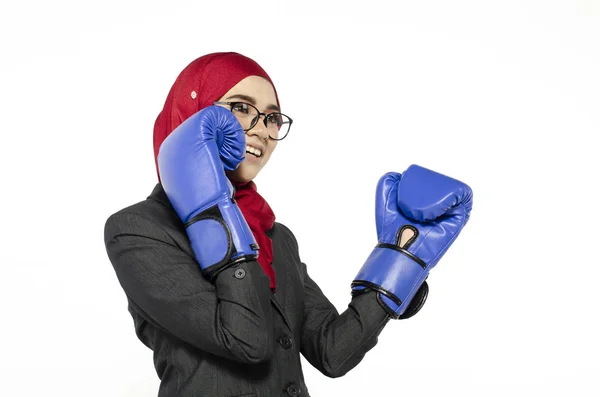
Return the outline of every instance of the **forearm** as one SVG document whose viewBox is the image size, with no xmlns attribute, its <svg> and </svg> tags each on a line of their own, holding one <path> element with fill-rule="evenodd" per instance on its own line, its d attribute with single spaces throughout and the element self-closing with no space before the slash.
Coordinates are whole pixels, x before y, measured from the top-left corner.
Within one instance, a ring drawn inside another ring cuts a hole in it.
<svg viewBox="0 0 600 397">
<path fill-rule="evenodd" d="M 106 248 L 120 283 L 128 297 L 141 310 L 140 314 L 156 326 L 199 349 L 233 360 L 252 363 L 266 360 L 271 353 L 273 336 L 269 281 L 256 261 L 245 262 L 234 268 L 227 269 L 218 276 L 213 284 L 204 277 L 196 261 L 177 246 L 163 229 L 149 220 L 135 214 L 122 213 L 110 218 L 106 224 L 105 235 Z M 240 277 L 242 269 L 245 276 Z"/>
<path fill-rule="evenodd" d="M 321 315 L 312 317 L 312 324 L 305 324 L 306 328 L 314 330 L 304 335 L 303 342 L 303 353 L 309 362 L 324 374 L 330 377 L 341 377 L 361 362 L 366 353 L 372 349 L 378 342 L 378 337 L 390 318 L 385 311 L 377 301 L 375 293 L 371 292 L 357 297 L 352 300 L 345 311 L 338 315 L 335 310 L 323 311 Z"/>
</svg>

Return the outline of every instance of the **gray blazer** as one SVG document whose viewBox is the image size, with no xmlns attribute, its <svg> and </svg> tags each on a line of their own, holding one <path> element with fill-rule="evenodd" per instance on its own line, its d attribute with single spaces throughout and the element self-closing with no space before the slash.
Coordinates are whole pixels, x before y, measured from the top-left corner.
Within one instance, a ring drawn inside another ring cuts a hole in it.
<svg viewBox="0 0 600 397">
<path fill-rule="evenodd" d="M 278 223 L 267 233 L 273 242 L 273 266 L 276 276 L 276 293 L 270 291 L 268 278 L 255 260 L 223 271 L 212 284 L 205 278 L 195 260 L 184 226 L 171 205 L 162 187 L 159 183 L 147 199 L 117 212 L 109 217 L 105 225 L 105 242 L 108 255 L 125 294 L 138 338 L 154 352 L 154 364 L 160 380 L 159 397 L 242 397 L 309 396 L 302 372 L 300 354 L 327 377 L 339 377 L 354 368 L 377 342 L 377 337 L 390 319 L 372 292 L 353 298 L 344 312 L 340 314 L 307 273 L 306 265 L 301 262 L 295 237 L 287 227 Z"/>
</svg>

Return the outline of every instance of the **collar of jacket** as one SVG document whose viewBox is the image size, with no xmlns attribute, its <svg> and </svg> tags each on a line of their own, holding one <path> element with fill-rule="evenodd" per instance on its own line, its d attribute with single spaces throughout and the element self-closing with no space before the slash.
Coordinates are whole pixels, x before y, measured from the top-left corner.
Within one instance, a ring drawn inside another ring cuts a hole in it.
<svg viewBox="0 0 600 397">
<path fill-rule="evenodd" d="M 148 199 L 151 199 L 157 201 L 162 204 L 168 207 L 172 207 L 172 205 L 161 184 L 162 183 L 157 183 L 150 195 L 149 194 Z"/>
</svg>

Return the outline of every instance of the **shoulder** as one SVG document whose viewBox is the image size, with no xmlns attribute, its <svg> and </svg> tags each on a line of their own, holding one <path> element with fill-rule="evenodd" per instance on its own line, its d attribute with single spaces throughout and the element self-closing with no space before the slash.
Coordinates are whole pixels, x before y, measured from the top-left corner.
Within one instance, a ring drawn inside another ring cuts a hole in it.
<svg viewBox="0 0 600 397">
<path fill-rule="evenodd" d="M 292 231 L 284 224 L 279 222 L 275 222 L 273 228 L 274 231 L 278 234 L 279 234 L 285 238 L 293 240 L 296 242 L 296 239 Z"/>
<path fill-rule="evenodd" d="M 290 263 L 295 263 L 301 270 L 304 265 L 300 258 L 299 250 L 299 246 L 296 238 L 292 231 L 285 225 L 279 222 L 275 222 L 273 228 L 267 233 L 272 240 L 274 246 L 278 246 L 283 252 L 287 252 L 287 257 L 290 261 Z"/>
<path fill-rule="evenodd" d="M 296 238 L 292 231 L 285 225 L 279 222 L 275 222 L 272 231 L 271 229 L 272 239 L 279 239 L 284 240 L 294 246 L 297 251 L 298 247 L 298 243 Z"/>
<path fill-rule="evenodd" d="M 146 199 L 116 211 L 107 218 L 104 229 L 105 241 L 121 234 L 133 234 L 156 238 L 164 241 L 173 240 L 179 240 L 175 237 L 185 232 L 185 227 L 177 215 L 167 198 L 159 183 Z"/>
</svg>

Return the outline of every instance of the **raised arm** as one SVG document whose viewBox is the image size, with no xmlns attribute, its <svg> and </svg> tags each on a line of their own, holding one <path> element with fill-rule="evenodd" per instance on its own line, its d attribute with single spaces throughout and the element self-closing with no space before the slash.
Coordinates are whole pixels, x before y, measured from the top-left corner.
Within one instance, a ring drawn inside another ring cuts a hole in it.
<svg viewBox="0 0 600 397">
<path fill-rule="evenodd" d="M 179 248 L 163 228 L 154 222 L 138 214 L 119 212 L 108 219 L 105 226 L 105 242 L 107 251 L 121 285 L 129 299 L 142 311 L 141 315 L 153 325 L 201 350 L 226 358 L 246 363 L 256 363 L 270 359 L 273 347 L 273 323 L 270 297 L 269 280 L 256 261 L 246 261 L 225 269 L 211 283 L 203 274 L 196 260 Z"/>
<path fill-rule="evenodd" d="M 378 302 L 375 292 L 366 293 L 352 299 L 345 311 L 340 314 L 314 281 L 310 277 L 306 271 L 306 267 L 303 263 L 304 272 L 305 298 L 304 314 L 302 330 L 301 351 L 305 358 L 316 368 L 325 375 L 331 377 L 341 377 L 360 363 L 366 354 L 370 350 L 377 344 L 379 335 L 390 318 Z"/>
<path fill-rule="evenodd" d="M 285 225 L 279 224 L 289 248 L 291 256 L 290 261 L 298 264 L 304 287 L 302 322 L 300 341 L 300 351 L 311 364 L 325 375 L 331 377 L 338 377 L 343 375 L 353 368 L 362 360 L 366 353 L 376 345 L 378 336 L 390 318 L 386 312 L 377 301 L 375 293 L 367 293 L 352 299 L 344 313 L 339 314 L 334 306 L 308 274 L 306 265 L 300 259 L 297 240 L 293 234 Z"/>
</svg>

